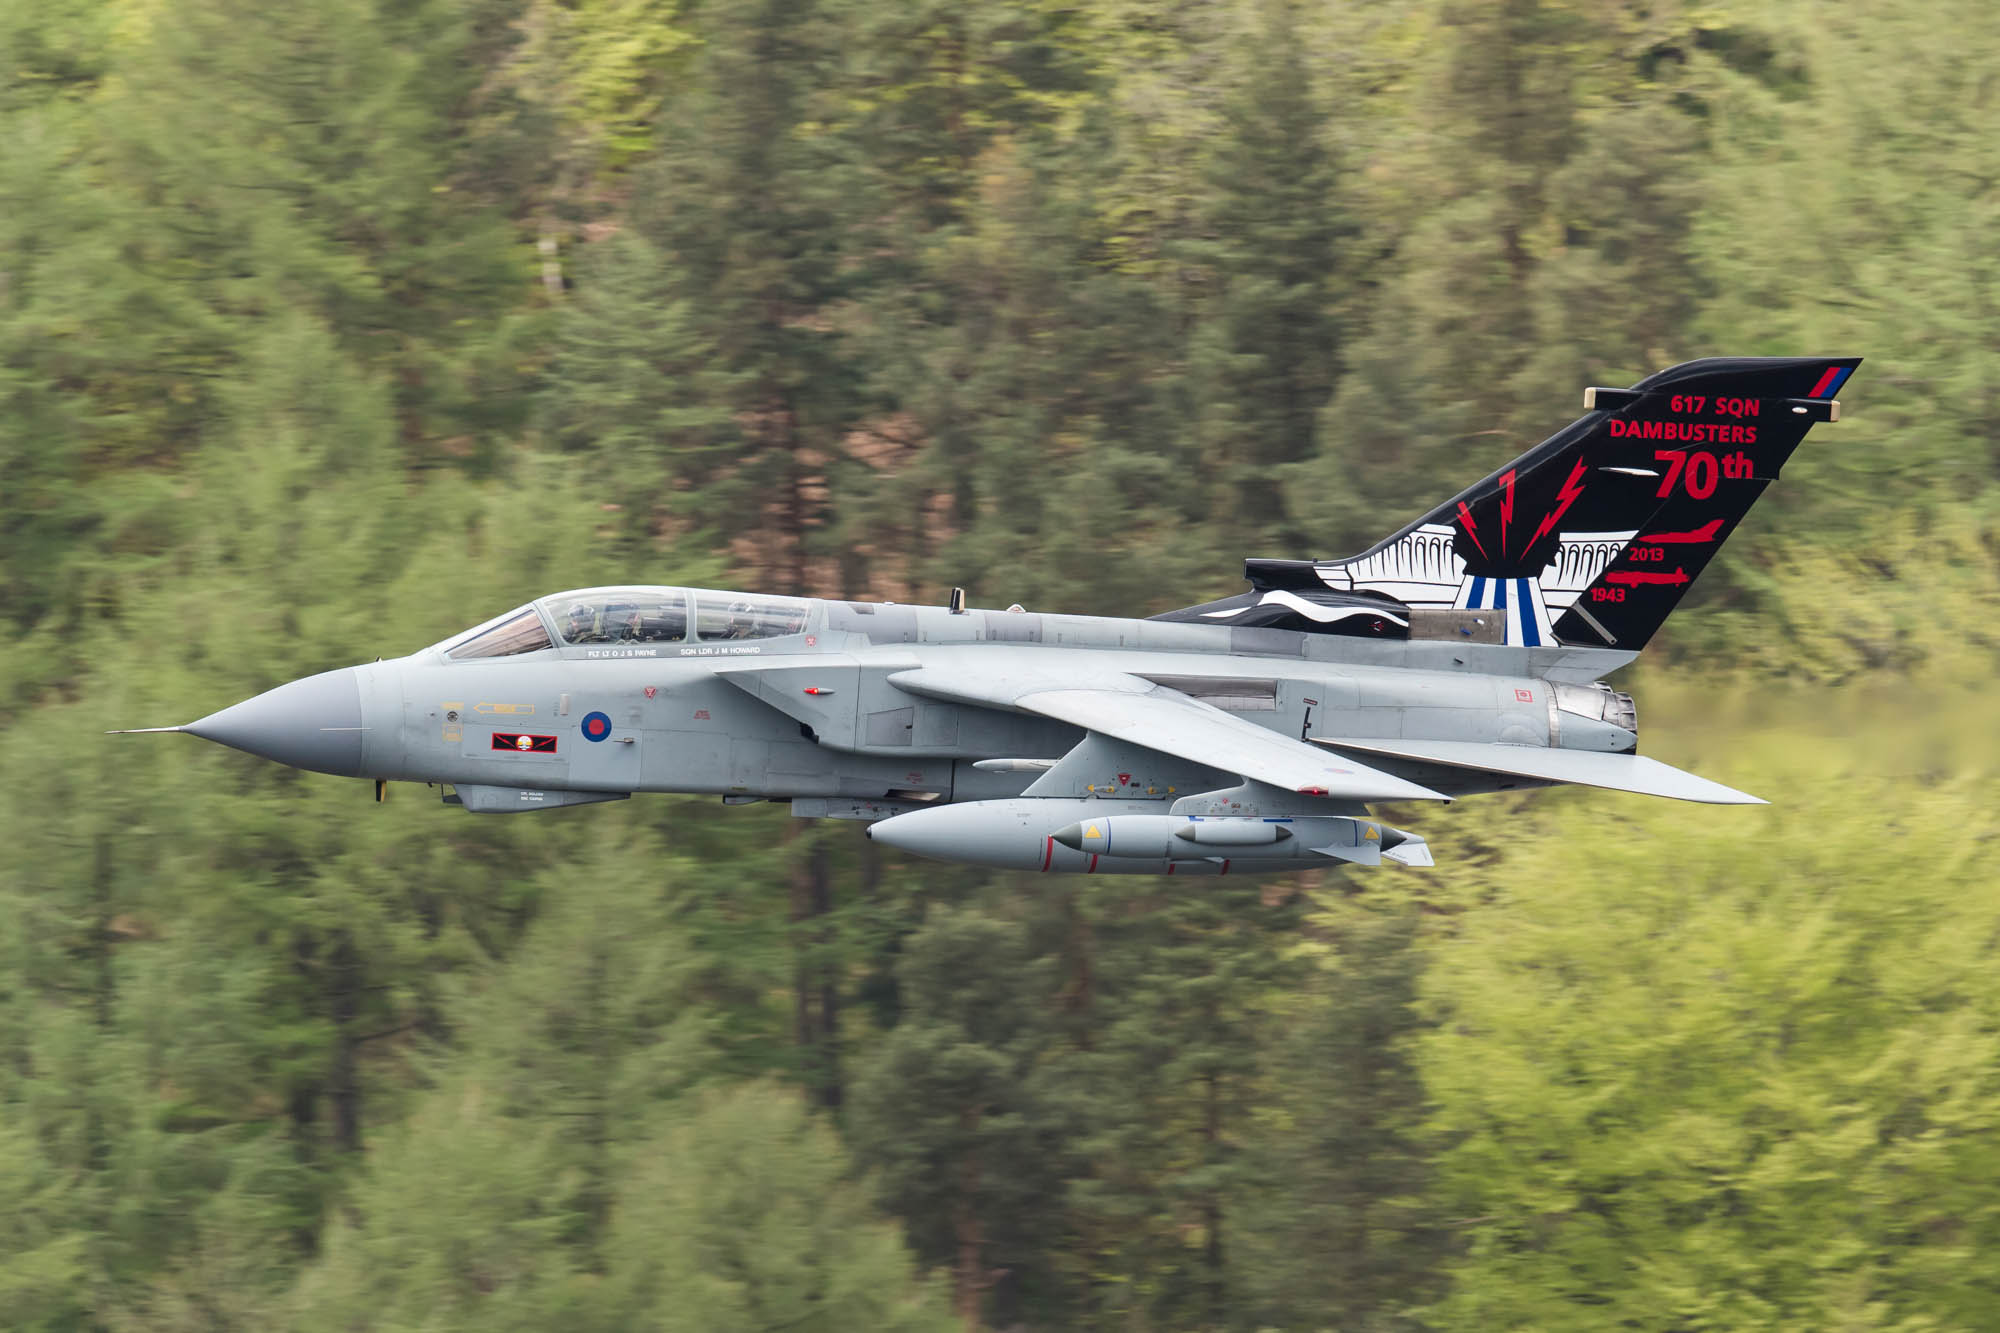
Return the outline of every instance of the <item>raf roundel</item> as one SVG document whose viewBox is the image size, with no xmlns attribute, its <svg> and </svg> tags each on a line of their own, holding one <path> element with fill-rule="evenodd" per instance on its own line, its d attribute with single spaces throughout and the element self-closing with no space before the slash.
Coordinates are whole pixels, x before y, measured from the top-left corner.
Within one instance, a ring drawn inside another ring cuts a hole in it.
<svg viewBox="0 0 2000 1333">
<path fill-rule="evenodd" d="M 600 711 L 593 711 L 584 717 L 581 724 L 582 735 L 589 741 L 600 742 L 608 738 L 612 730 L 612 724 L 608 715 Z"/>
</svg>

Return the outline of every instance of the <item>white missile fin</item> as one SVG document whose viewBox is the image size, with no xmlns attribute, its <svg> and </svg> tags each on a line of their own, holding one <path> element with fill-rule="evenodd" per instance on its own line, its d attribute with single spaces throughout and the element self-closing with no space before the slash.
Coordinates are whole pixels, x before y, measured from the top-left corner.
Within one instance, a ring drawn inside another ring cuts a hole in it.
<svg viewBox="0 0 2000 1333">
<path fill-rule="evenodd" d="M 1426 841 L 1413 835 L 1407 835 L 1405 842 L 1382 852 L 1383 857 L 1408 867 L 1431 867 L 1435 864 L 1433 855 Z"/>
</svg>

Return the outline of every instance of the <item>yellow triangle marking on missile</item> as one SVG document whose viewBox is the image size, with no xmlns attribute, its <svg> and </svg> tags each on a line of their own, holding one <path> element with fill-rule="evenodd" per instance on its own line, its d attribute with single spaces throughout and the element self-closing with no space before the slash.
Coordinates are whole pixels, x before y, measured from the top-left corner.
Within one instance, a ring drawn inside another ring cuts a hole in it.
<svg viewBox="0 0 2000 1333">
<path fill-rule="evenodd" d="M 1372 825 L 1367 827 L 1366 836 L 1367 840 L 1379 840 L 1380 836 L 1379 830 Z"/>
<path fill-rule="evenodd" d="M 1096 825 L 1092 824 L 1086 831 L 1086 836 L 1094 838 L 1101 836 Z"/>
</svg>

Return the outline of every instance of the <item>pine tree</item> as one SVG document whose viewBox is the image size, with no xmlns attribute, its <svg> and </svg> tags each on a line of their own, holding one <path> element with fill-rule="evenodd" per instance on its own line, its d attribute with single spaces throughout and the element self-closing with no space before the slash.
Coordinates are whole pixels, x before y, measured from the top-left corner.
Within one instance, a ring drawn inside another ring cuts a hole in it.
<svg viewBox="0 0 2000 1333">
<path fill-rule="evenodd" d="M 660 493 L 682 492 L 668 503 L 706 542 L 727 548 L 742 571 L 788 592 L 830 591 L 825 540 L 850 433 L 865 404 L 861 382 L 835 315 L 848 293 L 848 238 L 855 180 L 824 124 L 840 31 L 832 15 L 770 2 L 707 13 L 691 88 L 671 105 L 662 124 L 660 159 L 637 175 L 629 224 L 643 243 L 624 246 L 590 277 L 646 292 L 662 312 L 650 347 L 623 333 L 622 369 L 594 353 L 608 310 L 601 302 L 570 319 L 568 340 L 578 372 L 560 393 L 574 397 L 604 384 L 631 405 L 618 416 L 612 447 L 664 433 L 654 458 L 609 452 L 607 464 Z M 698 363 L 708 372 L 650 395 L 630 389 L 639 365 L 665 376 Z"/>
<path fill-rule="evenodd" d="M 1316 453 L 1320 417 L 1340 365 L 1339 303 L 1345 283 L 1342 243 L 1351 234 L 1324 115 L 1311 86 L 1290 0 L 1265 0 L 1233 63 L 1232 83 L 1207 167 L 1201 237 L 1183 247 L 1201 293 L 1189 353 L 1197 416 L 1195 457 L 1212 490 L 1228 496 L 1225 523 L 1237 542 L 1269 541 L 1280 551 L 1300 549 L 1306 538 L 1289 516 L 1284 468 Z"/>
<path fill-rule="evenodd" d="M 170 212 L 175 222 L 129 236 L 142 282 L 126 297 L 124 317 L 157 329 L 162 374 L 174 377 L 196 408 L 217 408 L 208 386 L 235 363 L 242 323 L 269 311 L 307 309 L 334 331 L 344 352 L 389 377 L 400 439 L 415 465 L 493 460 L 494 430 L 520 423 L 526 387 L 515 368 L 532 322 L 515 314 L 529 291 L 529 252 L 505 207 L 535 190 L 541 147 L 532 115 L 501 92 L 484 95 L 490 72 L 507 58 L 512 0 L 430 0 L 410 7 L 341 0 L 274 9 L 237 0 L 201 0 L 148 30 L 148 46 L 109 112 L 115 124 L 107 170 L 144 186 L 146 207 Z"/>
<path fill-rule="evenodd" d="M 1263 1325 L 1363 1330 L 1417 1327 L 1409 1316 L 1436 1287 L 1437 1264 L 1446 1251 L 1441 1220 L 1430 1200 L 1429 1142 L 1422 1129 L 1427 1099 L 1414 1062 L 1414 1042 L 1425 1029 L 1417 1007 L 1423 960 L 1417 942 L 1419 914 L 1413 906 L 1387 908 L 1327 893 L 1313 923 L 1329 941 L 1283 1037 L 1267 1047 L 1269 1101 L 1259 1107 L 1238 1195 L 1239 1239 L 1230 1259 L 1242 1309 Z"/>
<path fill-rule="evenodd" d="M 952 1270 L 955 1309 L 969 1330 L 979 1328 L 988 1309 L 998 1318 L 1051 1299 L 1049 1262 L 1062 1228 L 1065 1111 L 1050 1063 L 1049 967 L 1031 953 L 1021 927 L 970 909 L 935 908 L 907 942 L 898 970 L 903 1016 L 856 1077 L 849 1130 L 859 1159 L 879 1174 L 885 1202 L 905 1220 L 920 1257 Z"/>
<path fill-rule="evenodd" d="M 1303 908 L 1285 887 L 1220 878 L 1189 894 L 1171 880 L 1131 880 L 1093 893 L 1092 1012 L 1083 1021 L 1074 1062 L 1087 1172 L 1074 1187 L 1078 1231 L 1086 1238 L 1088 1271 L 1100 1282 L 1093 1296 L 1109 1319 L 1198 1327 L 1226 1326 L 1245 1297 L 1235 1286 L 1236 1205 L 1250 1186 L 1244 1147 L 1253 1134 L 1253 1113 L 1265 1097 L 1261 1043 L 1277 1003 L 1302 969 L 1288 951 Z"/>
<path fill-rule="evenodd" d="M 831 1128 L 812 1119 L 796 1092 L 754 1083 L 701 1098 L 679 1116 L 624 1181 L 607 1240 L 608 1268 L 594 1313 L 605 1329 L 644 1326 L 698 1333 L 714 1330 L 800 1329 L 820 1333 L 945 1330 L 953 1326 L 939 1287 L 915 1273 L 898 1227 L 878 1216 L 866 1185 L 853 1180 L 848 1156 Z"/>
</svg>

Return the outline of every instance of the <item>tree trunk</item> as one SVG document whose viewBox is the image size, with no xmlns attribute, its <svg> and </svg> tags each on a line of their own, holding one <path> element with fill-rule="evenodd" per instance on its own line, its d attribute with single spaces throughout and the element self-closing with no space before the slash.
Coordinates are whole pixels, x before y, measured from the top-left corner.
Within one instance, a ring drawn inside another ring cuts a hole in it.
<svg viewBox="0 0 2000 1333">
<path fill-rule="evenodd" d="M 982 1298 L 988 1283 L 983 1264 L 983 1224 L 974 1206 L 981 1181 L 981 1170 L 976 1152 L 968 1149 L 959 1166 L 959 1195 L 953 1210 L 954 1231 L 957 1244 L 957 1258 L 954 1269 L 954 1307 L 967 1333 L 979 1333 L 983 1326 L 981 1314 Z M 961 1113 L 961 1126 L 969 1137 L 980 1123 L 981 1114 L 977 1107 Z"/>
<path fill-rule="evenodd" d="M 605 978 L 610 966 L 605 939 L 601 934 L 592 936 L 589 957 L 589 974 L 585 982 L 583 998 L 589 1054 L 587 1069 L 588 1088 L 581 1089 L 586 1105 L 584 1126 L 587 1148 L 586 1178 L 580 1203 L 589 1223 L 589 1241 L 584 1260 L 586 1271 L 600 1275 L 606 1267 L 600 1246 L 608 1223 L 615 1191 L 610 1150 L 610 1114 L 617 1059 L 605 989 Z"/>
<path fill-rule="evenodd" d="M 827 1109 L 836 1111 L 844 1101 L 839 1039 L 840 979 L 832 937 L 833 886 L 828 850 L 824 842 L 816 840 L 811 859 L 812 881 L 812 910 L 819 923 L 813 941 L 819 979 L 819 1008 L 820 1104 Z"/>
<path fill-rule="evenodd" d="M 802 1070 L 810 1071 L 814 1063 L 811 1056 L 815 1028 L 811 1014 L 812 993 L 810 956 L 803 925 L 810 918 L 812 897 L 810 853 L 796 858 L 790 874 L 788 919 L 792 927 L 789 933 L 793 964 L 794 1040 L 799 1053 Z M 810 826 L 801 821 L 792 821 L 787 827 L 786 840 L 795 840 L 806 836 Z"/>
<path fill-rule="evenodd" d="M 92 986 L 92 1009 L 94 1022 L 100 1031 L 108 1032 L 112 1026 L 115 981 L 112 964 L 113 867 L 110 839 L 101 833 L 95 840 L 93 862 L 93 909 L 89 948 L 94 967 Z"/>
<path fill-rule="evenodd" d="M 838 1047 L 839 975 L 830 958 L 829 921 L 833 899 L 832 875 L 827 847 L 815 839 L 792 868 L 789 918 L 792 924 L 794 1033 L 801 1069 L 815 1103 L 826 1109 L 837 1109 L 844 1101 Z M 807 836 L 808 826 L 798 823 L 789 837 Z"/>
<path fill-rule="evenodd" d="M 295 1153 L 301 1162 L 309 1164 L 316 1159 L 320 1145 L 318 1120 L 320 1098 L 325 1086 L 325 1076 L 302 1076 L 288 1088 L 287 1109 L 291 1124 Z M 293 966 L 301 981 L 302 987 L 310 998 L 318 980 L 316 966 L 317 942 L 310 932 L 301 931 L 294 939 L 292 946 Z"/>
<path fill-rule="evenodd" d="M 559 235 L 553 223 L 545 220 L 542 225 L 537 243 L 538 252 L 541 258 L 541 278 L 546 293 L 553 299 L 561 299 L 565 293 L 565 281 L 561 264 Z"/>
<path fill-rule="evenodd" d="M 1220 1327 L 1224 1321 L 1225 1303 L 1224 1257 L 1222 1235 L 1223 1217 L 1219 1194 L 1212 1187 L 1204 1198 L 1202 1210 L 1205 1234 L 1204 1260 L 1206 1264 L 1211 1326 Z M 1219 1078 L 1211 1071 L 1205 1075 L 1206 1097 L 1204 1136 L 1207 1157 L 1212 1165 L 1219 1151 L 1221 1111 Z"/>
<path fill-rule="evenodd" d="M 329 960 L 328 983 L 329 1014 L 334 1026 L 334 1041 L 327 1086 L 333 1112 L 333 1138 L 337 1149 L 355 1153 L 361 1148 L 361 1121 L 362 1101 L 358 1072 L 358 1023 L 361 994 L 361 962 L 350 935 L 344 930 L 337 933 Z"/>
<path fill-rule="evenodd" d="M 93 906 L 87 947 L 93 964 L 91 1004 L 94 1023 L 101 1033 L 108 1035 L 112 1029 L 115 980 L 111 956 L 111 926 L 113 894 L 113 864 L 110 838 L 99 833 L 93 848 L 92 890 Z M 91 1095 L 85 1128 L 89 1165 L 93 1171 L 103 1171 L 111 1160 L 110 1136 L 104 1125 L 98 1096 Z"/>
</svg>

